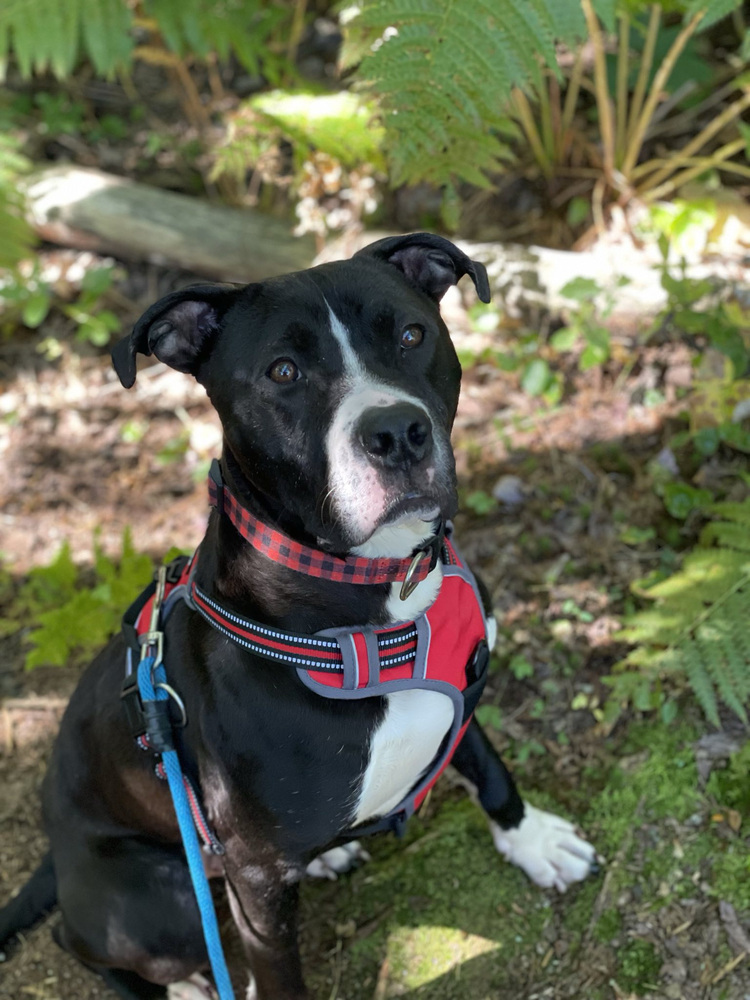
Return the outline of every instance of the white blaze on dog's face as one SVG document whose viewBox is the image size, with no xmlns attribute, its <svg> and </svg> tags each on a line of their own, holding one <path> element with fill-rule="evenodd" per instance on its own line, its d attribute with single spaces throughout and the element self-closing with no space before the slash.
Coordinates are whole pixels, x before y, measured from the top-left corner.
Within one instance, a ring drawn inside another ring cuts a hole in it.
<svg viewBox="0 0 750 1000">
<path fill-rule="evenodd" d="M 431 533 L 433 521 L 442 514 L 438 484 L 450 483 L 453 472 L 447 430 L 435 424 L 424 401 L 401 388 L 387 383 L 368 370 L 353 346 L 351 333 L 328 305 L 330 328 L 342 355 L 341 397 L 326 438 L 331 504 L 342 527 L 354 546 L 362 546 L 378 531 L 378 555 L 403 555 Z"/>
</svg>

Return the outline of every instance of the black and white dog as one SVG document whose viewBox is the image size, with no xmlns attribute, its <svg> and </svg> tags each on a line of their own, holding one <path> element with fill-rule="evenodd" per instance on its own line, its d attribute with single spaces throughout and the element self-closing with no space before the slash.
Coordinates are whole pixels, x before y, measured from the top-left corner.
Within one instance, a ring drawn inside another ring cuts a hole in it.
<svg viewBox="0 0 750 1000">
<path fill-rule="evenodd" d="M 297 889 L 303 875 L 343 871 L 365 852 L 349 840 L 379 824 L 399 825 L 450 757 L 485 809 L 496 848 L 539 885 L 563 890 L 595 868 L 595 851 L 567 821 L 523 803 L 507 771 L 472 716 L 493 626 L 478 610 L 475 582 L 442 529 L 458 503 L 450 435 L 459 395 L 460 367 L 437 304 L 448 287 L 468 273 L 483 300 L 490 299 L 485 269 L 444 238 L 418 234 L 379 241 L 346 260 L 244 287 L 196 286 L 168 295 L 149 309 L 112 356 L 124 386 L 135 383 L 137 353 L 151 354 L 203 384 L 223 424 L 224 446 L 208 530 L 164 626 L 166 671 L 187 712 L 178 747 L 225 853 L 205 858 L 210 875 L 223 878 L 251 974 L 247 996 L 264 1000 L 301 1000 L 306 997 L 296 938 Z M 168 985 L 207 968 L 207 954 L 168 789 L 154 775 L 154 757 L 134 740 L 120 697 L 127 656 L 120 636 L 100 654 L 82 678 L 62 721 L 42 796 L 51 852 L 26 887 L 0 914 L 0 943 L 57 904 L 63 914 L 57 940 L 125 998 L 165 998 Z"/>
</svg>

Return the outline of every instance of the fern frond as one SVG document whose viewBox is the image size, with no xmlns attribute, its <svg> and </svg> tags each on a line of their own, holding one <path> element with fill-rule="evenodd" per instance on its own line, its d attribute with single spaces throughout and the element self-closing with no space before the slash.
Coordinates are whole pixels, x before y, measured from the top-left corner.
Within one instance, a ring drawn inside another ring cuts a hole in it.
<svg viewBox="0 0 750 1000">
<path fill-rule="evenodd" d="M 11 135 L 0 135 L 0 268 L 11 268 L 28 255 L 36 240 L 34 233 L 24 218 L 24 199 L 18 188 L 18 178 L 30 168 L 30 163 L 19 151 L 20 142 Z"/>
<path fill-rule="evenodd" d="M 459 178 L 486 186 L 485 174 L 496 169 L 508 152 L 502 137 L 512 134 L 512 124 L 503 110 L 513 87 L 540 83 L 542 62 L 557 72 L 555 40 L 571 42 L 585 33 L 579 0 L 480 0 L 469 4 L 451 0 L 368 0 L 349 27 L 343 56 L 346 62 L 365 53 L 358 72 L 360 84 L 378 95 L 385 125 L 394 184 L 427 180 L 443 185 Z"/>
<path fill-rule="evenodd" d="M 719 727 L 718 705 L 712 682 L 696 644 L 690 643 L 681 651 L 685 674 L 696 697 L 707 718 L 715 725 Z"/>
<path fill-rule="evenodd" d="M 718 622 L 700 627 L 694 641 L 694 646 L 716 691 L 726 705 L 730 708 L 745 722 L 747 721 L 746 711 L 736 686 L 743 687 L 741 677 L 739 685 L 736 684 L 728 663 L 727 652 L 732 650 L 731 641 L 722 625 L 727 623 Z"/>
<path fill-rule="evenodd" d="M 12 48 L 22 75 L 29 76 L 33 70 L 41 72 L 49 68 L 58 76 L 65 76 L 74 69 L 82 45 L 98 73 L 108 75 L 129 60 L 132 49 L 130 33 L 132 14 L 124 0 L 66 0 L 65 4 L 56 0 L 6 0 L 0 7 L 0 62 L 4 62 L 7 54 Z"/>
<path fill-rule="evenodd" d="M 715 504 L 711 512 L 728 519 L 713 522 L 702 532 L 697 548 L 686 557 L 680 570 L 648 591 L 657 603 L 626 619 L 620 637 L 629 642 L 642 644 L 623 660 L 622 667 L 640 666 L 644 673 L 652 677 L 661 672 L 675 677 L 684 676 L 708 718 L 717 725 L 719 699 L 746 723 L 748 718 L 747 706 L 750 701 L 750 631 L 747 626 L 750 615 L 750 502 Z"/>
<path fill-rule="evenodd" d="M 70 74 L 82 52 L 90 59 L 96 71 L 105 76 L 130 63 L 133 50 L 133 4 L 125 0 L 4 0 L 0 5 L 0 71 L 9 52 L 13 51 L 23 76 L 50 68 L 59 78 Z M 179 54 L 192 52 L 203 58 L 213 51 L 224 60 L 234 53 L 242 64 L 252 72 L 261 69 L 273 80 L 283 59 L 268 47 L 269 36 L 290 13 L 282 6 L 269 6 L 258 0 L 145 0 L 144 13 L 156 21 L 168 47 Z"/>
<path fill-rule="evenodd" d="M 717 515 L 729 521 L 743 525 L 750 531 L 750 505 L 746 502 L 733 502 L 725 501 L 710 505 L 707 509 L 707 513 Z"/>
<path fill-rule="evenodd" d="M 714 522 L 706 526 L 701 534 L 700 541 L 702 545 L 715 545 L 732 549 L 736 551 L 750 553 L 750 525 L 746 526 L 738 523 Z"/>
</svg>

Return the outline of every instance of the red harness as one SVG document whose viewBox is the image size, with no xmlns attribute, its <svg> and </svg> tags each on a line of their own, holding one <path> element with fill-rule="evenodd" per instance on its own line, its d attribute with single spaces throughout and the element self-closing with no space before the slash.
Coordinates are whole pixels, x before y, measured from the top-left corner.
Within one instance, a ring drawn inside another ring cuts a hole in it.
<svg viewBox="0 0 750 1000">
<path fill-rule="evenodd" d="M 449 697 L 453 705 L 453 721 L 432 764 L 405 797 L 387 816 L 355 832 L 366 833 L 388 828 L 400 830 L 448 764 L 465 731 L 484 686 L 489 658 L 485 618 L 475 579 L 447 538 L 441 546 L 442 582 L 436 601 L 417 619 L 382 627 L 332 628 L 311 635 L 286 632 L 240 616 L 224 608 L 203 591 L 195 581 L 196 556 L 174 563 L 168 578 L 163 607 L 164 618 L 180 597 L 219 631 L 258 656 L 295 668 L 301 682 L 321 697 L 348 700 L 387 695 L 394 692 L 417 689 L 437 691 Z M 143 593 L 124 618 L 123 628 L 130 647 L 136 648 L 149 627 L 153 597 L 152 588 Z M 223 485 L 224 510 L 236 509 L 244 524 L 250 516 Z M 276 533 L 253 519 L 253 531 L 256 536 L 270 536 Z M 374 560 L 379 563 L 400 563 L 401 569 L 413 562 L 414 556 L 407 560 Z M 317 553 L 323 561 L 333 558 Z M 372 560 L 354 560 L 365 564 Z"/>
</svg>

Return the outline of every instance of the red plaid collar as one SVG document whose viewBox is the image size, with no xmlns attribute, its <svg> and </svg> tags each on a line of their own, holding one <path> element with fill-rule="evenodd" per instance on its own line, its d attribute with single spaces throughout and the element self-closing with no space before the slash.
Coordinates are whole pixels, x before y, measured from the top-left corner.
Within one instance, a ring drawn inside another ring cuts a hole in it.
<svg viewBox="0 0 750 1000">
<path fill-rule="evenodd" d="M 338 557 L 299 543 L 284 533 L 263 523 L 244 508 L 223 481 L 218 461 L 214 459 L 209 472 L 208 483 L 210 504 L 227 515 L 239 534 L 258 551 L 273 561 L 310 576 L 338 582 L 371 585 L 408 581 L 409 591 L 426 577 L 438 561 L 443 544 L 444 527 L 414 554 L 404 559 L 390 558 L 369 559 L 355 556 Z M 422 558 L 416 561 L 421 552 Z"/>
</svg>

